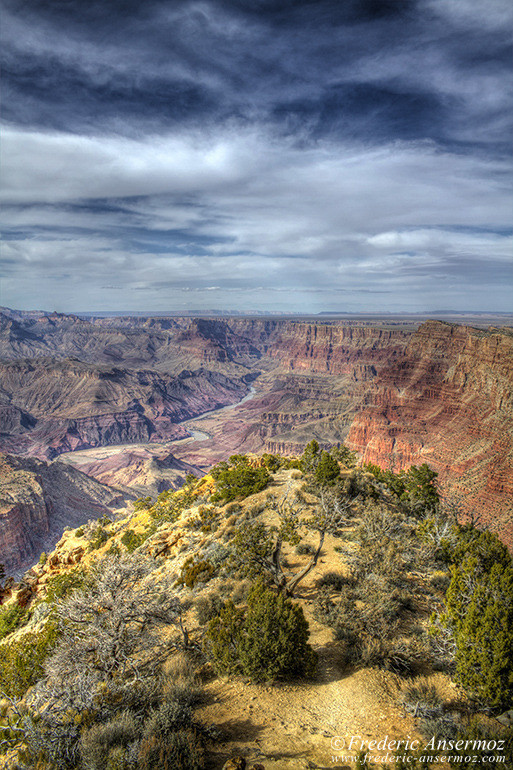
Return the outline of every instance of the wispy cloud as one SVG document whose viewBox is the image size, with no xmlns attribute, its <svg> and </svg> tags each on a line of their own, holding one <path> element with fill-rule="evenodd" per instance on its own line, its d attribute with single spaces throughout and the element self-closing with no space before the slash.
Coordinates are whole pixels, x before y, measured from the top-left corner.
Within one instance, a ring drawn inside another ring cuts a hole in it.
<svg viewBox="0 0 513 770">
<path fill-rule="evenodd" d="M 384 309 L 448 305 L 508 308 L 511 193 L 506 186 L 510 167 L 507 150 L 511 127 L 508 45 L 512 12 L 507 0 L 438 0 L 390 2 L 240 3 L 235 0 L 90 4 L 5 0 L 4 33 L 6 104 L 3 133 L 4 273 L 2 304 L 78 309 L 116 307 L 140 309 L 185 302 L 192 291 L 207 307 L 251 303 L 253 307 L 313 310 L 350 303 L 353 309 L 369 306 L 369 296 L 375 295 Z"/>
</svg>

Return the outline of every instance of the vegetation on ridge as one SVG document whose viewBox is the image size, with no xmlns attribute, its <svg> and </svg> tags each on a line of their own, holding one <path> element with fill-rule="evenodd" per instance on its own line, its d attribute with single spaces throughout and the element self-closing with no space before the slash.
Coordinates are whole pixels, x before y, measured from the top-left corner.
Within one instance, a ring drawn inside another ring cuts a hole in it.
<svg viewBox="0 0 513 770">
<path fill-rule="evenodd" d="M 0 662 L 0 688 L 8 698 L 1 707 L 0 741 L 4 751 L 16 748 L 21 768 L 185 768 L 200 770 L 208 764 L 219 731 L 197 718 L 196 706 L 203 695 L 197 672 L 208 670 L 257 682 L 303 678 L 314 683 L 317 652 L 309 634 L 312 616 L 332 634 L 337 666 L 347 672 L 373 665 L 404 676 L 404 709 L 414 704 L 420 728 L 452 738 L 482 729 L 454 720 L 430 685 L 421 685 L 427 671 L 445 670 L 464 689 L 466 710 L 505 709 L 513 696 L 513 572 L 510 555 L 495 536 L 455 522 L 439 505 L 435 474 L 425 465 L 399 474 L 355 466 L 345 449 L 322 450 L 314 440 L 296 462 L 270 454 L 263 458 L 235 456 L 202 479 L 189 478 L 184 488 L 139 501 L 125 522 L 93 522 L 68 535 L 80 542 L 81 562 L 52 573 L 51 559 L 35 568 L 41 582 L 40 591 L 23 612 L 10 602 L 0 613 L 5 631 Z M 321 573 L 321 559 L 328 550 L 340 568 Z M 21 614 L 28 624 L 17 628 Z"/>
</svg>

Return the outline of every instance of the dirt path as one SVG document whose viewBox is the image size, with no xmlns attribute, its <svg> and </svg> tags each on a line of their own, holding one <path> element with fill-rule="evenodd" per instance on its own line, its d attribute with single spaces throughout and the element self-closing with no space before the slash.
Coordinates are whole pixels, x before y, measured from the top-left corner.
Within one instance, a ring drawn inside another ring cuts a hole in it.
<svg viewBox="0 0 513 770">
<path fill-rule="evenodd" d="M 240 754 L 254 761 L 260 761 L 266 769 L 289 770 L 296 768 L 353 766 L 347 760 L 348 755 L 355 755 L 362 741 L 380 740 L 386 736 L 403 739 L 405 734 L 416 735 L 413 719 L 404 716 L 396 704 L 398 684 L 396 677 L 390 673 L 377 670 L 364 670 L 349 674 L 339 670 L 334 649 L 329 644 L 318 650 L 320 657 L 316 683 L 265 685 L 248 684 L 241 681 L 215 680 L 208 684 L 206 689 L 210 701 L 198 712 L 201 719 L 219 726 L 225 738 L 222 749 L 213 761 L 212 768 L 220 768 L 229 756 Z M 351 737 L 353 749 L 349 752 Z"/>
</svg>

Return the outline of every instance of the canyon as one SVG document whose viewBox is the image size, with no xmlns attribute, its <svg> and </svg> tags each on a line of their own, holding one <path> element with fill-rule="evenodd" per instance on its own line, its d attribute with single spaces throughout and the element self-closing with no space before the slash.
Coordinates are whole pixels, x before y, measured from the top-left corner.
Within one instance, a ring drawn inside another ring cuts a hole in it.
<svg viewBox="0 0 513 770">
<path fill-rule="evenodd" d="M 58 314 L 22 314 L 4 309 L 0 316 L 0 452 L 74 465 L 114 491 L 150 493 L 181 483 L 187 472 L 199 474 L 234 452 L 298 454 L 313 437 L 325 448 L 342 442 L 359 453 L 361 460 L 397 470 L 426 461 L 438 474 L 439 489 L 446 502 L 457 507 L 461 521 L 469 518 L 498 532 L 506 543 L 513 545 L 513 332 L 510 327 L 480 328 L 432 320 L 419 324 L 383 319 L 360 321 L 323 319 L 134 317 L 90 318 Z M 221 408 L 242 402 L 230 410 Z"/>
<path fill-rule="evenodd" d="M 18 573 L 31 566 L 44 549 L 51 550 L 66 527 L 77 527 L 105 515 L 111 516 L 117 509 L 121 510 L 134 495 L 122 493 L 101 483 L 71 466 L 58 462 L 50 463 L 34 458 L 0 454 L 0 560 L 8 574 Z"/>
</svg>

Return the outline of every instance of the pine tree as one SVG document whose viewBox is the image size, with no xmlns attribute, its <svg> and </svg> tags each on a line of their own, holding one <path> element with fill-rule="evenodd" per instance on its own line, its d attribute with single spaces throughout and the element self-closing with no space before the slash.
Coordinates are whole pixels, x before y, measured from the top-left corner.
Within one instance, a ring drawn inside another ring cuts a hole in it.
<svg viewBox="0 0 513 770">
<path fill-rule="evenodd" d="M 340 476 L 340 469 L 336 460 L 326 451 L 322 451 L 314 476 L 317 483 L 321 486 L 329 485 L 328 486 L 333 485 Z"/>
</svg>

